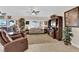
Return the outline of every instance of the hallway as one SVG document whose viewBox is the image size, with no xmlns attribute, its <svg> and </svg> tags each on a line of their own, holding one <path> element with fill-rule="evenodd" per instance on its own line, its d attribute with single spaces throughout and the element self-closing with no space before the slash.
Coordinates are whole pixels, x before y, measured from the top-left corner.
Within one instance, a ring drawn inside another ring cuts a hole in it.
<svg viewBox="0 0 79 59">
<path fill-rule="evenodd" d="M 28 39 L 29 46 L 28 50 L 25 51 L 28 52 L 78 52 L 79 50 L 78 48 L 72 46 L 68 46 L 64 45 L 65 44 L 61 41 L 58 41 L 54 39 L 53 39 L 49 36 L 46 34 L 34 34 L 30 35 L 27 35 Z"/>
</svg>

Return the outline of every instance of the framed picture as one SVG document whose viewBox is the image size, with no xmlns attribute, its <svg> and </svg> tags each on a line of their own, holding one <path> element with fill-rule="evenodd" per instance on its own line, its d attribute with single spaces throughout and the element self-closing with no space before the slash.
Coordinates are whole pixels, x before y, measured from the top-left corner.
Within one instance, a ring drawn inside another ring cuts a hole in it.
<svg viewBox="0 0 79 59">
<path fill-rule="evenodd" d="M 65 12 L 64 15 L 65 22 L 65 26 L 75 27 L 79 27 L 79 7 L 75 7 L 77 8 L 74 8 L 70 10 Z"/>
</svg>

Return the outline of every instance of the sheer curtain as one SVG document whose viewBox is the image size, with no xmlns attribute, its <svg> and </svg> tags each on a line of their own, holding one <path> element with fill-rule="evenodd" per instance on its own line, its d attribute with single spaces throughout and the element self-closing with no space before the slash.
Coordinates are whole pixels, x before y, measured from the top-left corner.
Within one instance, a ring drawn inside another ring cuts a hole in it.
<svg viewBox="0 0 79 59">
<path fill-rule="evenodd" d="M 36 21 L 34 20 L 35 21 L 30 21 L 30 28 L 40 28 L 40 21 Z"/>
</svg>

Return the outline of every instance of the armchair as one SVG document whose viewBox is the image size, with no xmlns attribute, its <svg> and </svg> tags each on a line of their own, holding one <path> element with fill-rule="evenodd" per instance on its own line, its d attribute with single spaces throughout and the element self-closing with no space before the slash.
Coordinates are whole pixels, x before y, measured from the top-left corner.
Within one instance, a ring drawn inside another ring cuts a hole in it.
<svg viewBox="0 0 79 59">
<path fill-rule="evenodd" d="M 1 43 L 4 47 L 4 51 L 7 52 L 21 52 L 25 51 L 28 47 L 28 41 L 26 37 L 23 37 L 17 38 L 14 40 L 4 31 L 0 31 L 0 41 Z"/>
</svg>

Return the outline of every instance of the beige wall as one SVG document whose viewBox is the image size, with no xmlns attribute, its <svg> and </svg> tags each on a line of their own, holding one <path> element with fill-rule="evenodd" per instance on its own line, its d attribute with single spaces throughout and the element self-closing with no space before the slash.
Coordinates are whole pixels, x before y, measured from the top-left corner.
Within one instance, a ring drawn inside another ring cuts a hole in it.
<svg viewBox="0 0 79 59">
<path fill-rule="evenodd" d="M 49 20 L 49 17 L 43 17 L 31 16 L 12 16 L 13 19 L 18 20 L 21 18 L 25 18 L 25 20 Z"/>
<path fill-rule="evenodd" d="M 72 45 L 79 48 L 79 28 L 72 28 L 72 30 L 74 37 L 72 39 Z"/>
</svg>

